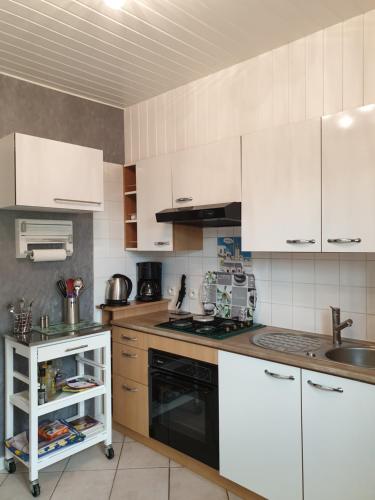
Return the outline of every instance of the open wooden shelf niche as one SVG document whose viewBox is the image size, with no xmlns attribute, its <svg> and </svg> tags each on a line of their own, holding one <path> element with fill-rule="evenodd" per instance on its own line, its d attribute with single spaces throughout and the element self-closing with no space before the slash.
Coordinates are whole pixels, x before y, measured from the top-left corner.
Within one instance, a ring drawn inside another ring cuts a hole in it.
<svg viewBox="0 0 375 500">
<path fill-rule="evenodd" d="M 124 203 L 124 216 L 125 226 L 124 230 L 125 238 L 125 249 L 137 249 L 137 196 L 136 173 L 136 165 L 132 164 L 133 165 L 125 165 L 123 171 Z"/>
</svg>

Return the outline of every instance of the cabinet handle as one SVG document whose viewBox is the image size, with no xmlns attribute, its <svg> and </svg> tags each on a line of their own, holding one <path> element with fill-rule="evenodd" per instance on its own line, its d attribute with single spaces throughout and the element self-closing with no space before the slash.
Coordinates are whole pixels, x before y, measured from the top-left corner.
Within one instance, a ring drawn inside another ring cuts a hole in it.
<svg viewBox="0 0 375 500">
<path fill-rule="evenodd" d="M 317 389 L 325 391 L 342 393 L 344 392 L 342 388 L 340 387 L 334 388 L 336 387 L 331 387 L 327 386 L 312 382 L 313 381 L 309 380 L 306 382 L 311 386 Z"/>
<path fill-rule="evenodd" d="M 270 370 L 265 369 L 264 371 L 266 375 L 270 376 L 274 378 L 285 380 L 295 380 L 295 377 L 291 375 L 283 375 L 272 372 L 268 371 Z"/>
<path fill-rule="evenodd" d="M 126 352 L 122 352 L 122 356 L 129 358 L 138 358 L 138 354 L 133 354 Z"/>
<path fill-rule="evenodd" d="M 330 243 L 340 243 L 338 244 L 345 243 L 359 243 L 362 241 L 361 238 L 336 238 L 332 239 L 327 239 L 327 242 Z"/>
<path fill-rule="evenodd" d="M 129 392 L 138 392 L 138 388 L 133 388 L 125 384 L 124 385 L 123 383 L 122 388 L 125 390 Z"/>
<path fill-rule="evenodd" d="M 289 239 L 285 241 L 287 242 L 285 243 L 290 244 L 314 244 L 317 242 L 313 239 Z"/>
<path fill-rule="evenodd" d="M 186 202 L 193 201 L 193 198 L 191 197 L 179 197 L 181 198 L 177 198 L 175 201 L 179 203 L 180 202 Z"/>
<path fill-rule="evenodd" d="M 170 244 L 170 242 L 168 241 L 158 241 L 153 243 L 155 244 L 153 245 L 158 246 L 165 246 Z"/>
<path fill-rule="evenodd" d="M 88 346 L 88 344 L 84 345 L 81 345 L 79 346 L 66 349 L 65 348 L 65 352 L 69 352 L 85 348 L 89 347 Z"/>
<path fill-rule="evenodd" d="M 126 335 L 122 334 L 121 337 L 123 339 L 127 341 L 136 341 L 139 340 L 135 337 L 130 337 Z"/>
<path fill-rule="evenodd" d="M 101 202 L 96 201 L 80 200 L 74 199 L 58 198 L 54 198 L 54 201 L 57 203 L 78 203 L 83 204 L 100 205 L 103 203 Z"/>
</svg>

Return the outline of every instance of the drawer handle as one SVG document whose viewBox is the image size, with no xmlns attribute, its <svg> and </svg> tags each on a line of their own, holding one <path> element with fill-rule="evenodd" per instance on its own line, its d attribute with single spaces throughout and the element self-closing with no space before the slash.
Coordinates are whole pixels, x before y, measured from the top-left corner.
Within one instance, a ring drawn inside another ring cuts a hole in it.
<svg viewBox="0 0 375 500">
<path fill-rule="evenodd" d="M 138 388 L 133 388 L 125 384 L 124 385 L 123 383 L 122 388 L 125 390 L 129 392 L 138 392 Z"/>
<path fill-rule="evenodd" d="M 179 197 L 181 198 L 177 198 L 175 201 L 179 203 L 182 202 L 186 202 L 193 201 L 193 198 L 191 197 Z"/>
<path fill-rule="evenodd" d="M 287 242 L 285 243 L 290 244 L 314 244 L 317 242 L 313 239 L 289 239 L 285 241 Z"/>
<path fill-rule="evenodd" d="M 312 382 L 313 381 L 309 380 L 306 382 L 311 386 L 317 389 L 325 391 L 342 393 L 344 392 L 342 388 L 340 387 L 333 387 L 327 386 Z"/>
<path fill-rule="evenodd" d="M 121 338 L 127 341 L 136 341 L 139 340 L 135 337 L 130 337 L 125 335 L 121 335 Z"/>
<path fill-rule="evenodd" d="M 122 356 L 129 358 L 136 359 L 134 358 L 138 358 L 138 354 L 133 354 L 126 352 L 122 352 Z"/>
<path fill-rule="evenodd" d="M 291 375 L 283 375 L 276 373 L 268 371 L 270 370 L 265 369 L 265 374 L 274 378 L 285 380 L 295 380 L 295 377 Z"/>
<path fill-rule="evenodd" d="M 73 199 L 59 198 L 54 198 L 54 201 L 57 203 L 76 203 L 94 205 L 101 205 L 102 203 L 103 202 L 84 200 Z"/>
<path fill-rule="evenodd" d="M 361 238 L 336 238 L 332 239 L 328 239 L 327 242 L 330 243 L 337 243 L 341 244 L 346 243 L 359 243 L 362 241 Z"/>
<path fill-rule="evenodd" d="M 81 349 L 86 348 L 90 345 L 87 344 L 85 345 L 81 345 L 79 346 L 66 349 L 65 348 L 65 352 L 69 352 Z"/>
<path fill-rule="evenodd" d="M 170 242 L 168 241 L 158 241 L 154 242 L 154 245 L 157 246 L 166 246 L 170 244 Z"/>
</svg>

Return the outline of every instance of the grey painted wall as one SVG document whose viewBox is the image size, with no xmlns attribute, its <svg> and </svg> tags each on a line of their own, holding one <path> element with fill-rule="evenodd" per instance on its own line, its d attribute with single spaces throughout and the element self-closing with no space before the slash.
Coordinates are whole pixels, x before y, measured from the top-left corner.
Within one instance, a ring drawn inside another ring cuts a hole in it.
<svg viewBox="0 0 375 500">
<path fill-rule="evenodd" d="M 41 314 L 49 314 L 52 322 L 61 321 L 62 301 L 56 289 L 55 283 L 60 276 L 81 275 L 87 284 L 81 302 L 81 318 L 86 319 L 93 319 L 93 214 L 80 214 L 0 211 L 0 458 L 3 454 L 4 421 L 4 347 L 1 335 L 11 329 L 11 320 L 5 306 L 24 297 L 28 300 L 34 300 L 33 315 L 35 324 Z M 122 110 L 65 94 L 5 76 L 0 75 L 0 137 L 13 132 L 19 132 L 81 145 L 103 149 L 105 162 L 124 163 L 124 131 Z M 62 219 L 72 220 L 74 233 L 74 255 L 65 262 L 35 263 L 15 258 L 14 220 L 18 217 Z M 24 418 L 17 418 L 18 428 L 26 425 Z"/>
<path fill-rule="evenodd" d="M 100 149 L 104 150 L 104 161 L 120 164 L 124 163 L 124 114 L 123 110 L 66 94 L 3 75 L 0 75 L 0 137 L 16 132 L 27 134 Z"/>
</svg>

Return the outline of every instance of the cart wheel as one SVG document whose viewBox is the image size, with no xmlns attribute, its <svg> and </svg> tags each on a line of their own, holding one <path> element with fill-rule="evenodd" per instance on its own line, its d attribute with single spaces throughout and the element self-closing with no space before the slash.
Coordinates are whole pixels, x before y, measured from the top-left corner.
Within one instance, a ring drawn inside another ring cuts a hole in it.
<svg viewBox="0 0 375 500">
<path fill-rule="evenodd" d="M 114 458 L 114 450 L 112 446 L 111 446 L 107 448 L 105 454 L 106 456 L 109 460 Z"/>
<path fill-rule="evenodd" d="M 31 492 L 33 497 L 39 497 L 41 492 L 39 483 L 34 483 L 36 484 L 31 484 L 31 488 L 30 486 Z"/>
<path fill-rule="evenodd" d="M 16 472 L 16 464 L 14 460 L 12 459 L 7 462 L 7 469 L 8 473 L 12 474 Z"/>
</svg>

